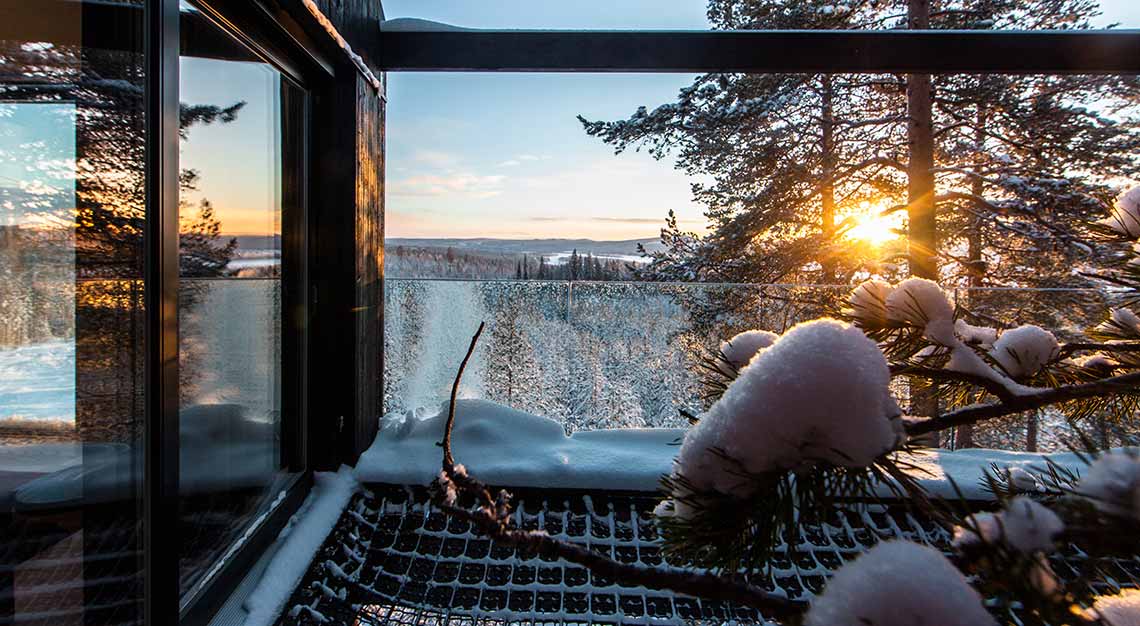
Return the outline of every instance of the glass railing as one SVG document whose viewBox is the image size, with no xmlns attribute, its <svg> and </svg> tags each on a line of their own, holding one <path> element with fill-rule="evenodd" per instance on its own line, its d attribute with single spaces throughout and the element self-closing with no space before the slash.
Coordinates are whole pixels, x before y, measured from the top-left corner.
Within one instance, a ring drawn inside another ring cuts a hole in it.
<svg viewBox="0 0 1140 626">
<path fill-rule="evenodd" d="M 780 332 L 798 323 L 821 316 L 848 296 L 850 286 L 554 281 L 388 279 L 385 285 L 384 410 L 389 419 L 435 414 L 448 396 L 457 368 L 480 321 L 488 324 L 463 381 L 460 397 L 483 398 L 559 421 L 569 433 L 585 429 L 635 427 L 681 427 L 688 424 L 681 411 L 699 412 L 706 407 L 699 365 L 724 338 L 753 327 Z M 968 311 L 973 324 L 1038 324 L 1068 341 L 1102 320 L 1113 299 L 1110 292 L 1091 289 L 1026 289 L 980 288 L 948 290 L 952 298 Z M 1055 410 L 1032 415 L 1019 415 L 975 430 L 975 445 L 1009 449 L 1057 449 L 1075 434 Z M 905 408 L 909 394 L 905 383 L 897 380 L 895 390 Z M 951 433 L 942 444 L 954 446 Z"/>
</svg>

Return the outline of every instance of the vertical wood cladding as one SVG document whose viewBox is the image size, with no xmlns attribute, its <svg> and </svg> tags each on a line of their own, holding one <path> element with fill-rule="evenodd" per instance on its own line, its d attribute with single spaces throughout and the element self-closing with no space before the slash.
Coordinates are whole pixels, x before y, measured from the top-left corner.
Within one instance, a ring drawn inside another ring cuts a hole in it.
<svg viewBox="0 0 1140 626">
<path fill-rule="evenodd" d="M 354 463 L 376 435 L 381 408 L 383 341 L 383 270 L 384 100 L 341 51 L 335 49 L 329 56 L 336 59 L 335 80 L 314 87 L 314 105 L 311 222 L 313 230 L 313 276 L 317 297 L 311 337 L 309 450 L 314 469 L 333 469 L 342 463 Z M 374 47 L 382 14 L 379 0 L 314 0 L 317 6 L 354 50 L 374 69 Z M 332 41 L 298 0 L 289 10 L 318 40 Z"/>
<path fill-rule="evenodd" d="M 356 349 L 356 374 L 358 381 L 356 392 L 357 416 L 352 454 L 354 460 L 371 442 L 376 434 L 382 407 L 383 339 L 383 277 L 384 195 L 385 103 L 364 78 L 358 76 L 356 105 L 357 133 L 356 196 L 356 332 L 359 340 Z"/>
</svg>

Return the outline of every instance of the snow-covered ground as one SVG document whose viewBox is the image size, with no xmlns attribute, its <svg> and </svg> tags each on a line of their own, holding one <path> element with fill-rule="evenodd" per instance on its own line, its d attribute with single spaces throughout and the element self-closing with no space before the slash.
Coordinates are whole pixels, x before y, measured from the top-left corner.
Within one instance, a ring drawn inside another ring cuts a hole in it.
<svg viewBox="0 0 1140 626">
<path fill-rule="evenodd" d="M 13 419 L 73 421 L 75 412 L 75 346 L 71 340 L 63 340 L 12 348 L 0 349 L 0 420 Z"/>
<path fill-rule="evenodd" d="M 626 254 L 592 254 L 593 258 L 603 261 L 619 261 L 630 263 L 646 264 L 649 260 L 648 258 L 640 255 Z M 574 251 L 568 251 L 543 256 L 544 261 L 549 265 L 564 265 L 568 262 Z M 578 256 L 585 258 L 587 252 L 581 252 Z"/>
<path fill-rule="evenodd" d="M 526 413 L 484 400 L 459 400 L 453 439 L 454 457 L 483 481 L 502 486 L 657 491 L 660 477 L 671 472 L 685 429 L 607 429 L 578 432 L 566 437 L 561 425 L 551 419 Z M 389 417 L 371 447 L 361 457 L 354 472 L 361 482 L 428 485 L 440 471 L 442 454 L 437 442 L 441 441 L 448 406 L 444 405 L 433 415 Z M 921 484 L 934 494 L 952 498 L 957 496 L 952 481 L 970 499 L 987 499 L 991 496 L 982 487 L 985 474 L 992 464 L 1000 468 L 1044 468 L 1046 458 L 1079 472 L 1084 465 L 1073 453 L 1040 454 L 979 449 L 955 451 L 933 450 L 910 456 L 906 460 L 922 468 L 916 474 Z"/>
<path fill-rule="evenodd" d="M 272 549 L 274 554 L 264 574 L 243 605 L 248 614 L 244 626 L 267 626 L 274 624 L 286 602 L 307 571 L 310 562 L 336 524 L 358 486 L 350 468 L 342 467 L 337 473 L 321 472 L 315 474 L 313 489 L 305 502 L 280 533 Z"/>
<path fill-rule="evenodd" d="M 489 401 L 468 399 L 458 401 L 456 424 L 452 435 L 455 457 L 481 479 L 493 484 L 515 486 L 654 491 L 661 475 L 669 471 L 683 431 L 675 429 L 622 429 L 582 431 L 567 437 L 559 422 L 512 409 Z M 440 471 L 441 452 L 437 442 L 441 441 L 447 412 L 446 404 L 435 414 L 422 419 L 411 417 L 387 422 L 374 443 L 362 456 L 356 469 L 359 481 L 403 484 L 429 484 Z"/>
</svg>

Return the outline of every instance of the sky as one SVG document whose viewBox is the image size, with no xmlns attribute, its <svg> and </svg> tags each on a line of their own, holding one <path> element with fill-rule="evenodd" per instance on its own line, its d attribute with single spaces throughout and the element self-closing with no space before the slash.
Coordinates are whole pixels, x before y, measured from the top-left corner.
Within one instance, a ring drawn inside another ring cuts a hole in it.
<svg viewBox="0 0 1140 626">
<path fill-rule="evenodd" d="M 271 235 L 280 233 L 280 130 L 280 74 L 266 64 L 183 57 L 180 62 L 180 96 L 183 104 L 207 104 L 225 107 L 241 102 L 245 104 L 232 122 L 194 125 L 189 130 L 187 139 L 180 143 L 180 169 L 194 169 L 199 175 L 198 187 L 184 198 L 194 207 L 203 198 L 211 203 L 221 223 L 222 232 L 227 235 Z"/>
<path fill-rule="evenodd" d="M 668 210 L 675 210 L 683 227 L 700 232 L 705 227 L 701 207 L 691 201 L 691 179 L 674 169 L 671 160 L 657 161 L 643 152 L 614 156 L 612 148 L 585 134 L 576 116 L 598 121 L 627 118 L 641 104 L 651 108 L 674 99 L 679 89 L 692 81 L 691 74 L 525 74 L 389 73 L 386 233 L 388 237 L 459 237 L 631 239 L 656 237 Z M 386 18 L 416 17 L 476 28 L 707 29 L 704 0 L 580 0 L 574 3 L 530 0 L 496 0 L 488 3 L 465 0 L 383 0 Z M 1103 22 L 1140 27 L 1140 0 L 1102 0 Z"/>
<path fill-rule="evenodd" d="M 462 237 L 630 239 L 655 237 L 668 210 L 675 210 L 683 227 L 700 231 L 704 225 L 701 207 L 691 201 L 691 179 L 673 168 L 672 162 L 633 152 L 615 156 L 611 147 L 585 134 L 575 116 L 598 120 L 624 119 L 641 105 L 652 107 L 672 100 L 693 76 L 674 74 L 534 74 L 390 73 L 388 95 L 387 230 L 388 237 Z M 263 65 L 202 59 L 182 59 L 182 101 L 226 105 L 241 101 L 248 103 L 233 123 L 194 127 L 181 150 L 182 167 L 197 169 L 201 175 L 200 188 L 190 199 L 208 198 L 216 206 L 225 234 L 271 234 L 279 229 L 276 112 L 280 75 Z M 413 16 L 471 27 L 705 29 L 704 0 L 581 0 L 573 3 L 531 0 L 383 0 L 387 17 Z M 32 131 L 50 146 L 46 161 L 70 162 L 71 123 L 54 118 L 74 113 L 38 107 L 34 114 L 21 110 L 0 120 L 0 156 L 19 149 Z M 0 184 L 43 184 L 54 175 L 43 167 L 0 158 Z M 1140 0 L 1102 0 L 1102 25 L 1115 22 L 1125 27 L 1140 27 Z M 20 222 L 24 217 L 5 214 L 3 220 Z"/>
<path fill-rule="evenodd" d="M 655 237 L 667 210 L 674 209 L 686 228 L 703 228 L 701 209 L 691 201 L 690 180 L 666 161 L 658 162 L 643 152 L 615 156 L 612 148 L 585 134 L 576 116 L 606 120 L 625 118 L 641 105 L 654 105 L 671 100 L 693 76 L 672 74 L 511 74 L 389 73 L 386 233 L 388 237 L 466 237 L 627 239 Z M 672 29 L 705 28 L 704 2 L 663 2 L 659 0 L 626 0 L 604 3 L 588 0 L 574 3 L 503 0 L 482 3 L 438 0 L 384 0 L 386 17 L 413 16 L 473 27 L 553 28 L 633 28 Z"/>
</svg>

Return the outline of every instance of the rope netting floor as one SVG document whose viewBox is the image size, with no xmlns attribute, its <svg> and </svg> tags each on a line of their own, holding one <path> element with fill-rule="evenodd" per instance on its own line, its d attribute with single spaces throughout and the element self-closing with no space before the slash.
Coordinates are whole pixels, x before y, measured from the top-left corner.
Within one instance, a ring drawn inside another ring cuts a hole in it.
<svg viewBox="0 0 1140 626">
<path fill-rule="evenodd" d="M 450 518 L 430 505 L 425 489 L 388 485 L 371 485 L 351 501 L 286 606 L 279 625 L 338 624 L 384 625 L 569 624 L 623 624 L 764 623 L 756 610 L 641 588 L 629 588 L 572 564 L 547 559 L 486 540 L 471 532 L 468 522 Z M 557 537 L 584 544 L 619 561 L 666 567 L 651 513 L 658 500 L 648 495 L 542 491 L 515 491 L 516 523 L 526 529 L 541 529 Z M 831 524 L 801 527 L 798 543 L 778 549 L 768 572 L 754 583 L 792 598 L 806 598 L 822 589 L 829 573 L 883 539 L 903 538 L 945 549 L 949 536 L 943 528 L 900 509 L 865 506 L 839 512 Z M 1140 585 L 1140 556 L 1103 563 L 1102 593 Z M 1065 561 L 1079 558 L 1079 551 L 1052 560 L 1053 568 L 1063 578 L 1071 571 Z"/>
</svg>

